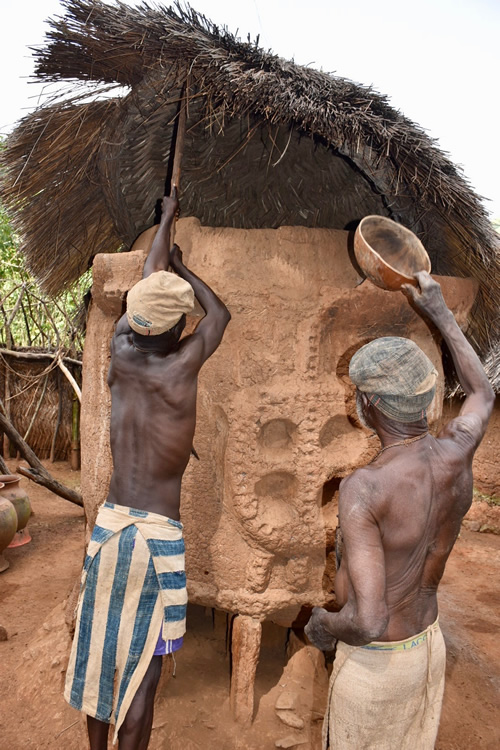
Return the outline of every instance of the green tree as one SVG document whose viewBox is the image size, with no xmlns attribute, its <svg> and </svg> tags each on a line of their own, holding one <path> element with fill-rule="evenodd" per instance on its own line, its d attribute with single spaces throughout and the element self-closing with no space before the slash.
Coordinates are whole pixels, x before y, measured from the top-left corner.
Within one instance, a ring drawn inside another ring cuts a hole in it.
<svg viewBox="0 0 500 750">
<path fill-rule="evenodd" d="M 18 255 L 17 250 L 18 243 L 10 223 L 6 212 L 0 203 L 0 280 L 11 278 L 14 273 L 17 277 L 21 277 L 23 273 L 22 263 Z"/>
<path fill-rule="evenodd" d="M 0 345 L 7 348 L 31 347 L 78 356 L 83 348 L 83 298 L 91 283 L 91 275 L 88 271 L 69 289 L 54 299 L 50 299 L 41 293 L 36 282 L 26 269 L 19 247 L 19 240 L 13 229 L 7 213 L 0 203 Z"/>
</svg>

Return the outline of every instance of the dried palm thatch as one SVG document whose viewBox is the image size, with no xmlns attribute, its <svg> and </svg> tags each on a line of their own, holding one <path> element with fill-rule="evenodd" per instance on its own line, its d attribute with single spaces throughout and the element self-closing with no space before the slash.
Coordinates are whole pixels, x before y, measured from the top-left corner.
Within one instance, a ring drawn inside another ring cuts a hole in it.
<svg viewBox="0 0 500 750">
<path fill-rule="evenodd" d="M 37 79 L 54 82 L 91 83 L 105 89 L 112 85 L 127 86 L 127 94 L 112 99 L 87 101 L 74 93 L 24 118 L 10 137 L 3 161 L 7 169 L 3 196 L 13 210 L 25 241 L 24 252 L 30 267 L 48 293 L 55 293 L 72 282 L 91 262 L 95 254 L 130 246 L 137 234 L 152 223 L 156 200 L 162 195 L 173 130 L 181 95 L 188 114 L 182 166 L 182 216 L 197 216 L 204 225 L 248 228 L 277 227 L 284 224 L 344 228 L 368 213 L 387 215 L 411 228 L 427 247 L 435 273 L 477 278 L 481 288 L 471 320 L 469 338 L 484 356 L 496 346 L 500 336 L 497 311 L 500 295 L 497 237 L 479 200 L 462 175 L 421 128 L 392 108 L 384 96 L 346 79 L 296 65 L 239 40 L 188 7 L 163 8 L 144 4 L 137 8 L 91 0 L 64 0 L 65 16 L 52 21 L 46 46 L 37 51 Z M 500 385 L 498 367 L 493 376 Z"/>
</svg>

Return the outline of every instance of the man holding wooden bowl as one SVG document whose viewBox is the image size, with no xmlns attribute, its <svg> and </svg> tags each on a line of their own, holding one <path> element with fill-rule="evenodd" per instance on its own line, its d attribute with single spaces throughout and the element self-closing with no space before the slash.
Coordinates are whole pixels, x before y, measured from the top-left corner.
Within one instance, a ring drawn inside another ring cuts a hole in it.
<svg viewBox="0 0 500 750">
<path fill-rule="evenodd" d="M 446 305 L 439 284 L 425 271 L 414 271 L 410 282 L 390 287 L 402 290 L 421 315 L 429 319 L 439 330 L 450 351 L 465 398 L 459 416 L 444 426 L 435 438 L 428 431 L 426 411 L 433 398 L 437 373 L 432 363 L 414 341 L 397 337 L 378 338 L 359 349 L 350 361 L 350 378 L 357 388 L 357 406 L 361 422 L 378 435 L 382 447 L 373 460 L 342 481 L 339 496 L 339 520 L 342 554 L 335 585 L 340 611 L 333 613 L 315 607 L 305 631 L 312 643 L 324 651 L 336 649 L 323 732 L 324 747 L 333 750 L 433 750 L 437 734 L 444 688 L 445 647 L 438 620 L 437 591 L 447 560 L 460 531 L 461 521 L 471 505 L 473 492 L 472 459 L 485 433 L 495 397 L 479 360 Z M 391 247 L 391 279 L 398 270 L 398 253 Z M 384 286 L 383 266 L 375 259 L 378 266 L 376 284 Z M 357 254 L 358 261 L 371 279 L 370 266 Z M 383 247 L 377 247 L 379 258 L 383 256 Z"/>
</svg>

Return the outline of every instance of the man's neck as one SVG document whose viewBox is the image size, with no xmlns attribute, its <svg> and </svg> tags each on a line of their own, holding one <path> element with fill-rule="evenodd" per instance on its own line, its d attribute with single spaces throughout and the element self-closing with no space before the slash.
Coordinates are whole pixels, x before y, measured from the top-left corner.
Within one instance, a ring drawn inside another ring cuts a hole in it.
<svg viewBox="0 0 500 750">
<path fill-rule="evenodd" d="M 132 331 L 132 344 L 135 349 L 142 353 L 149 354 L 168 355 L 176 346 L 172 346 L 172 342 L 162 341 L 159 336 L 153 336 L 149 337 L 137 335 Z"/>
<path fill-rule="evenodd" d="M 401 423 L 388 419 L 381 419 L 375 428 L 383 448 L 400 441 L 409 440 L 416 437 L 425 435 L 428 431 L 427 419 L 423 419 L 413 423 Z"/>
<path fill-rule="evenodd" d="M 133 348 L 142 353 L 149 354 L 160 354 L 164 353 L 162 350 L 151 347 L 144 348 L 138 345 L 134 342 L 133 343 Z"/>
</svg>

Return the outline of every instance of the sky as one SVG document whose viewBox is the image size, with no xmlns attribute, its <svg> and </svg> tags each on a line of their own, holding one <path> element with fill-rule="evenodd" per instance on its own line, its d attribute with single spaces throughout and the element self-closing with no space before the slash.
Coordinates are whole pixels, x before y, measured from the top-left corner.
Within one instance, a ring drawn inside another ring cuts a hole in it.
<svg viewBox="0 0 500 750">
<path fill-rule="evenodd" d="M 226 0 L 191 0 L 192 7 L 245 40 L 249 33 L 252 40 L 259 34 L 259 45 L 285 58 L 368 85 L 389 97 L 391 105 L 425 129 L 457 166 L 461 166 L 467 179 L 479 195 L 489 199 L 484 204 L 491 217 L 500 218 L 500 148 L 496 138 L 500 127 L 500 0 L 386 0 Z M 7 135 L 19 119 L 35 108 L 40 99 L 42 87 L 28 82 L 34 66 L 28 47 L 43 44 L 47 18 L 64 13 L 59 0 L 0 0 L 1 19 L 0 50 L 3 95 L 0 107 L 0 134 Z M 126 0 L 127 5 L 141 5 L 140 0 Z"/>
</svg>

